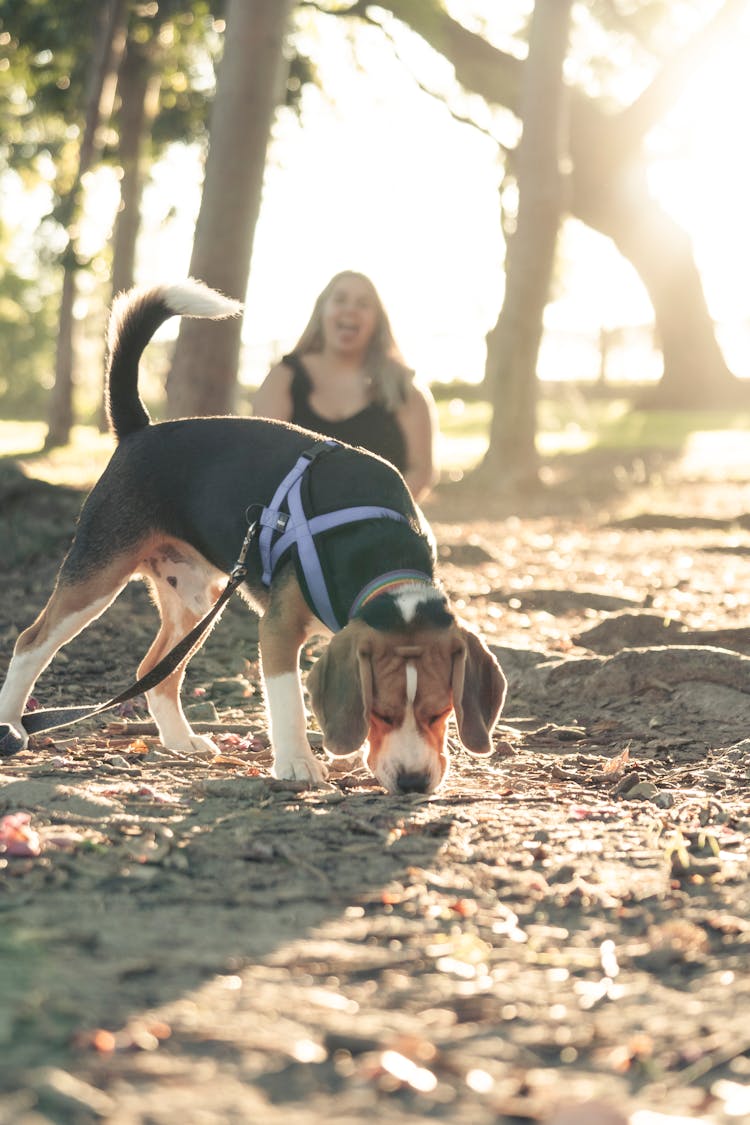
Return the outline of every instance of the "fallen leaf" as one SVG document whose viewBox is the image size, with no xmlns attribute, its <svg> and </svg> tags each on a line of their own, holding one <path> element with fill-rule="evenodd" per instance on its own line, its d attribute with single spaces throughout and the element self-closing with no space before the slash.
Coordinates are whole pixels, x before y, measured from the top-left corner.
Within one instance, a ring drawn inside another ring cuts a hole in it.
<svg viewBox="0 0 750 1125">
<path fill-rule="evenodd" d="M 629 761 L 630 754 L 629 747 L 625 747 L 623 751 L 604 765 L 601 772 L 614 777 L 619 776 L 624 770 Z"/>
<path fill-rule="evenodd" d="M 148 753 L 149 747 L 143 739 L 135 739 L 130 743 L 126 749 L 126 752 L 139 755 Z"/>
<path fill-rule="evenodd" d="M 34 857 L 40 855 L 43 846 L 37 831 L 30 826 L 31 816 L 24 811 L 5 815 L 0 822 L 0 853 L 18 857 Z"/>
</svg>

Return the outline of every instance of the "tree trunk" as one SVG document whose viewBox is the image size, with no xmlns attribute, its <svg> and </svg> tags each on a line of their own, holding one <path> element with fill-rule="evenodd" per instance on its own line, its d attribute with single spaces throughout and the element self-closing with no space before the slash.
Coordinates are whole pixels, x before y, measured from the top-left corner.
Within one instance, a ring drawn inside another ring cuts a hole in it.
<svg viewBox="0 0 750 1125">
<path fill-rule="evenodd" d="M 45 440 L 45 450 L 68 444 L 74 420 L 73 414 L 73 308 L 75 297 L 75 281 L 77 266 L 66 261 L 63 266 L 63 275 L 56 346 L 55 378 L 50 397 L 48 420 L 48 428 Z"/>
<path fill-rule="evenodd" d="M 718 345 L 689 236 L 649 194 L 645 165 L 634 142 L 633 119 L 626 110 L 610 119 L 585 103 L 578 102 L 575 120 L 577 128 L 572 136 L 572 173 L 570 179 L 570 211 L 592 228 L 611 238 L 622 255 L 634 266 L 650 297 L 663 356 L 663 376 L 657 389 L 646 396 L 647 405 L 694 408 L 735 401 L 742 384 L 731 374 Z"/>
<path fill-rule="evenodd" d="M 247 288 L 254 231 L 260 207 L 266 152 L 273 116 L 282 93 L 285 62 L 282 49 L 290 0 L 229 0 L 224 53 L 218 72 L 215 101 L 211 117 L 210 140 L 201 205 L 196 227 L 190 270 L 191 275 L 232 297 L 244 300 Z M 231 413 L 234 404 L 241 335 L 240 318 L 209 325 L 198 320 L 182 319 L 167 388 L 167 409 L 170 417 Z"/>
<path fill-rule="evenodd" d="M 488 450 L 479 472 L 479 480 L 494 487 L 524 488 L 537 480 L 537 457 L 535 445 L 537 385 L 536 367 L 543 326 L 543 312 L 547 302 L 562 204 L 561 150 L 564 96 L 562 69 L 567 47 L 571 0 L 536 0 L 531 26 L 528 57 L 524 69 L 521 105 L 523 132 L 517 155 L 519 205 L 516 230 L 509 240 L 506 263 L 506 294 L 489 349 L 487 375 L 493 409 Z"/>
<path fill-rule="evenodd" d="M 153 44 L 146 48 L 129 39 L 118 79 L 118 92 L 120 104 L 120 120 L 118 157 L 122 170 L 120 189 L 120 203 L 115 221 L 112 242 L 112 297 L 134 286 L 135 262 L 137 241 L 141 220 L 140 208 L 143 185 L 143 155 L 144 140 L 156 113 L 160 79 L 154 69 Z M 109 428 L 103 397 L 99 413 L 99 428 L 103 433 Z"/>
<path fill-rule="evenodd" d="M 118 157 L 122 170 L 120 202 L 113 232 L 112 289 L 113 297 L 134 285 L 136 245 L 140 224 L 140 206 L 143 183 L 143 155 L 144 140 L 156 114 L 159 77 L 155 72 L 150 50 L 130 41 L 119 76 L 120 124 Z"/>
<path fill-rule="evenodd" d="M 656 202 L 645 194 L 639 198 L 610 199 L 605 222 L 591 225 L 610 236 L 621 253 L 636 269 L 647 290 L 653 307 L 663 359 L 663 375 L 657 387 L 645 394 L 641 404 L 646 407 L 698 409 L 736 403 L 743 394 L 743 384 L 730 371 L 718 344 L 688 235 Z"/>
<path fill-rule="evenodd" d="M 78 166 L 74 183 L 61 207 L 69 237 L 69 244 L 63 257 L 63 278 L 56 352 L 54 389 L 51 396 L 45 449 L 68 444 L 74 417 L 73 403 L 74 381 L 74 333 L 73 310 L 75 299 L 75 280 L 79 265 L 72 231 L 80 210 L 83 178 L 101 144 L 100 125 L 109 118 L 113 105 L 116 75 L 124 50 L 127 16 L 126 0 L 109 0 L 101 11 L 92 65 L 84 128 L 79 153 Z"/>
<path fill-rule="evenodd" d="M 688 236 L 649 194 L 641 144 L 649 131 L 673 105 L 696 68 L 717 41 L 727 34 L 746 8 L 746 0 L 725 0 L 706 26 L 666 61 L 654 80 L 631 105 L 617 113 L 607 113 L 594 100 L 572 90 L 570 130 L 572 174 L 567 208 L 572 215 L 611 238 L 637 271 L 651 297 L 664 359 L 664 375 L 650 405 L 713 406 L 718 400 L 732 401 L 745 385 L 730 373 L 718 345 Z M 517 112 L 525 63 L 457 24 L 434 0 L 385 0 L 381 4 L 450 60 L 462 84 L 488 100 Z"/>
</svg>

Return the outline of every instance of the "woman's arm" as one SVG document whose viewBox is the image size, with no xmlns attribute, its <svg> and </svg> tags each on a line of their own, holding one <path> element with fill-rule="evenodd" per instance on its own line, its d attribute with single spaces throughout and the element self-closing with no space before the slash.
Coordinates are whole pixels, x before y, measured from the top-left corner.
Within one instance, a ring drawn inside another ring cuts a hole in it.
<svg viewBox="0 0 750 1125">
<path fill-rule="evenodd" d="M 409 389 L 406 401 L 396 415 L 405 438 L 406 444 L 407 463 L 404 477 L 414 498 L 418 502 L 425 497 L 438 478 L 434 462 L 434 449 L 437 430 L 437 413 L 433 397 L 428 389 L 412 384 Z"/>
<path fill-rule="evenodd" d="M 284 421 L 290 421 L 293 413 L 293 406 L 291 390 L 292 372 L 285 364 L 281 363 L 273 367 L 255 393 L 252 401 L 253 415 Z"/>
</svg>

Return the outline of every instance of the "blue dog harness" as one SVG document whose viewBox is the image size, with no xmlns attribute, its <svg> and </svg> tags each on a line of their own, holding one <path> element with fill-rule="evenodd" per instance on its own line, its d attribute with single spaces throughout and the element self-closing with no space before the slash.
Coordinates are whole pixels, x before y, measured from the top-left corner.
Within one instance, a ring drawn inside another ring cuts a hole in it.
<svg viewBox="0 0 750 1125">
<path fill-rule="evenodd" d="M 373 519 L 388 519 L 408 523 L 407 517 L 394 509 L 371 505 L 354 506 L 319 515 L 306 516 L 301 493 L 304 475 L 318 457 L 340 446 L 339 442 L 330 440 L 319 442 L 304 451 L 278 487 L 269 505 L 262 508 L 256 524 L 261 528 L 258 537 L 263 586 L 269 587 L 275 569 L 283 555 L 295 547 L 315 615 L 334 633 L 343 628 L 334 611 L 315 542 L 316 536 L 349 523 Z M 414 579 L 430 583 L 429 576 L 413 571 Z"/>
</svg>

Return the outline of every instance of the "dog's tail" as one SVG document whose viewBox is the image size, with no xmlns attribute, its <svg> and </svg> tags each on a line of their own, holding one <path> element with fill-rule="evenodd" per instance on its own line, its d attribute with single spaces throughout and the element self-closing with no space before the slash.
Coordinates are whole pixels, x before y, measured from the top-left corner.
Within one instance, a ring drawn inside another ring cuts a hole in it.
<svg viewBox="0 0 750 1125">
<path fill-rule="evenodd" d="M 138 368 L 141 355 L 149 341 L 160 325 L 173 315 L 219 319 L 235 316 L 241 312 L 241 304 L 211 289 L 199 281 L 188 279 L 185 283 L 132 289 L 117 296 L 113 304 L 108 331 L 108 360 L 106 376 L 106 407 L 110 426 L 118 440 L 149 424 L 150 418 L 138 392 Z"/>
</svg>

